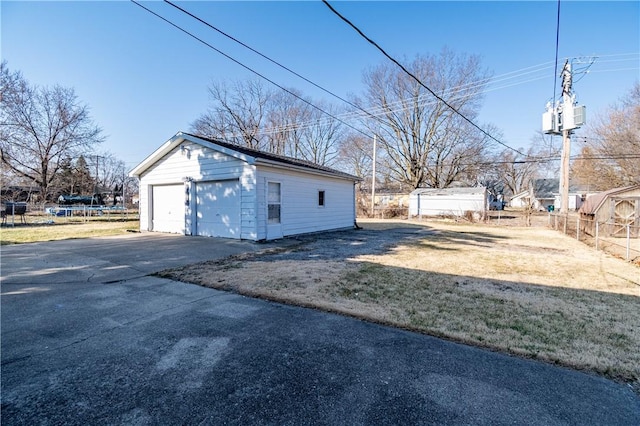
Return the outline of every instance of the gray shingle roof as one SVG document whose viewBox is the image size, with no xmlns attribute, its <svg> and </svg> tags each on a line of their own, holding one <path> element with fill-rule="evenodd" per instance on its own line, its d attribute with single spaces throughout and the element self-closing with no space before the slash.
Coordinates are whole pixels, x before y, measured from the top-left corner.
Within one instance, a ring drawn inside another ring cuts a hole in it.
<svg viewBox="0 0 640 426">
<path fill-rule="evenodd" d="M 328 167 L 324 166 L 308 161 L 271 153 L 259 150 L 253 149 L 243 146 L 227 142 L 217 139 L 209 138 L 193 134 L 182 132 L 182 134 L 203 140 L 232 150 L 258 159 L 262 159 L 305 168 L 332 174 L 345 178 L 353 179 L 355 181 L 361 181 L 362 179 L 356 176 Z"/>
</svg>

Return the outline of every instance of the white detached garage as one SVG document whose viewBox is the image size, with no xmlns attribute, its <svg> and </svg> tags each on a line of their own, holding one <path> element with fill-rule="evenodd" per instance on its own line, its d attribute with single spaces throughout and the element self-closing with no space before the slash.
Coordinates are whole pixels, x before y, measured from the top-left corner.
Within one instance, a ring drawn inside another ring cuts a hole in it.
<svg viewBox="0 0 640 426">
<path fill-rule="evenodd" d="M 322 166 L 185 133 L 179 132 L 131 171 L 129 175 L 139 178 L 140 229 L 149 231 L 254 240 L 268 240 L 305 233 L 350 228 L 355 225 L 355 184 L 359 179 L 354 176 Z"/>
</svg>

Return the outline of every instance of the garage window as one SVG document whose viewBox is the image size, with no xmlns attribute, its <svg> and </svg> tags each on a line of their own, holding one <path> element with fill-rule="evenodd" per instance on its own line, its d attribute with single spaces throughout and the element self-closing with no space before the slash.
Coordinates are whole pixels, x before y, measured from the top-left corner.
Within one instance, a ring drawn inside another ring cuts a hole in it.
<svg viewBox="0 0 640 426">
<path fill-rule="evenodd" d="M 318 193 L 318 206 L 320 207 L 324 207 L 325 205 L 325 191 L 323 190 L 319 190 Z"/>
</svg>

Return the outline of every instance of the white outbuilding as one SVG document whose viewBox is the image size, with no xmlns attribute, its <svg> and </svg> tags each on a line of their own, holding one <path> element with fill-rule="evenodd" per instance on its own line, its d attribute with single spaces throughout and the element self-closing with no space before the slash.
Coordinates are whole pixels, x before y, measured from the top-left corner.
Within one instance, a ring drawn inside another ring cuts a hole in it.
<svg viewBox="0 0 640 426">
<path fill-rule="evenodd" d="M 356 221 L 355 198 L 355 185 L 360 179 L 352 175 L 312 163 L 251 149 L 220 141 L 179 132 L 133 169 L 129 175 L 139 179 L 139 209 L 141 230 L 251 240 L 271 240 L 293 235 L 323 231 L 353 228 Z"/>
<path fill-rule="evenodd" d="M 411 192 L 409 199 L 409 216 L 453 216 L 464 217 L 469 212 L 483 218 L 489 208 L 489 197 L 487 188 L 483 187 L 460 187 L 458 188 L 419 188 Z"/>
</svg>

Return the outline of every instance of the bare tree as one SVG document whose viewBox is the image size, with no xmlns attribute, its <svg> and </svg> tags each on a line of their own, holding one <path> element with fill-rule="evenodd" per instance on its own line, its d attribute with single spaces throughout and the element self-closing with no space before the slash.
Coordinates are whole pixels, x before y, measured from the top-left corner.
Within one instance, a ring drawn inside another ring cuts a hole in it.
<svg viewBox="0 0 640 426">
<path fill-rule="evenodd" d="M 113 154 L 109 152 L 102 152 L 90 157 L 92 165 L 96 173 L 95 179 L 97 188 L 101 191 L 112 191 L 115 186 L 120 186 L 125 178 L 126 174 L 126 169 L 124 161 L 120 160 Z"/>
<path fill-rule="evenodd" d="M 340 145 L 343 139 L 342 125 L 338 121 L 329 118 L 317 109 L 314 109 L 309 112 L 309 121 L 303 132 L 304 137 L 300 146 L 300 150 L 301 154 L 299 158 L 321 165 L 330 166 L 336 161 L 339 151 Z M 329 106 L 321 104 L 321 108 L 325 111 L 332 110 Z M 335 115 L 336 111 L 330 111 L 331 115 Z"/>
<path fill-rule="evenodd" d="M 265 88 L 259 80 L 236 81 L 231 88 L 225 82 L 214 82 L 209 88 L 209 95 L 214 105 L 204 114 L 193 122 L 191 126 L 193 132 L 204 137 L 217 138 L 254 149 L 261 149 L 263 144 L 261 132 L 265 124 L 268 113 L 269 105 L 272 99 L 273 93 Z"/>
<path fill-rule="evenodd" d="M 275 93 L 270 104 L 271 108 L 268 114 L 267 127 L 265 131 L 268 140 L 266 150 L 275 154 L 284 155 L 296 158 L 300 158 L 300 148 L 304 135 L 304 130 L 303 126 L 310 118 L 310 106 L 301 100 L 302 94 L 298 91 L 294 89 L 289 89 L 291 93 L 284 92 L 285 91 Z M 296 94 L 298 97 L 292 95 L 291 92 Z"/>
<path fill-rule="evenodd" d="M 504 185 L 507 192 L 516 195 L 529 189 L 531 181 L 537 177 L 539 167 L 539 163 L 529 160 L 535 156 L 535 150 L 532 146 L 527 152 L 527 156 L 522 156 L 514 151 L 506 149 L 499 155 L 496 166 L 500 178 Z"/>
<path fill-rule="evenodd" d="M 439 101 L 421 85 L 394 65 L 386 63 L 364 73 L 364 81 L 367 87 L 364 98 L 354 101 L 374 114 L 376 119 L 367 118 L 366 122 L 371 131 L 377 133 L 392 174 L 393 179 L 412 188 L 423 186 L 446 187 L 469 171 L 470 167 L 487 154 L 491 147 L 491 143 L 484 134 L 460 117 L 461 113 L 471 120 L 476 118 L 480 107 L 482 84 L 476 83 L 488 81 L 488 73 L 480 68 L 480 59 L 476 56 L 457 55 L 445 48 L 439 56 L 418 56 L 407 67 L 417 78 L 453 107 L 455 111 Z"/>
<path fill-rule="evenodd" d="M 103 141 L 100 128 L 94 124 L 89 114 L 89 108 L 79 102 L 73 89 L 56 86 L 49 88 L 29 85 L 19 72 L 10 72 L 6 62 L 2 62 L 0 71 L 2 100 L 0 108 L 0 152 L 1 160 L 12 172 L 33 182 L 39 187 L 42 202 L 46 201 L 49 194 L 49 188 L 65 159 L 78 157 Z"/>
<path fill-rule="evenodd" d="M 215 83 L 208 89 L 213 105 L 208 111 L 193 122 L 191 126 L 193 132 L 202 136 L 222 139 L 239 145 L 300 159 L 323 165 L 329 165 L 335 161 L 342 138 L 341 126 L 318 109 L 311 106 L 312 102 L 295 89 L 287 89 L 288 92 L 277 92 L 266 89 L 258 80 L 238 81 L 231 87 L 224 83 Z M 335 112 L 330 105 L 322 105 L 322 110 Z"/>
<path fill-rule="evenodd" d="M 629 93 L 617 104 L 611 107 L 604 115 L 595 117 L 592 124 L 587 128 L 586 136 L 580 139 L 581 152 L 580 159 L 573 162 L 572 173 L 574 178 L 581 183 L 589 186 L 595 190 L 603 190 L 640 183 L 640 83 L 636 83 Z"/>
<path fill-rule="evenodd" d="M 359 134 L 351 134 L 345 138 L 344 143 L 341 145 L 339 153 L 339 162 L 338 167 L 362 179 L 366 182 L 371 179 L 372 171 L 372 167 L 373 143 L 372 139 L 366 138 Z"/>
</svg>

